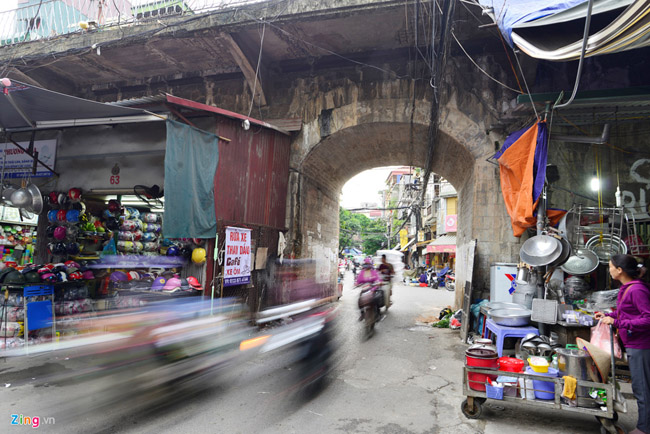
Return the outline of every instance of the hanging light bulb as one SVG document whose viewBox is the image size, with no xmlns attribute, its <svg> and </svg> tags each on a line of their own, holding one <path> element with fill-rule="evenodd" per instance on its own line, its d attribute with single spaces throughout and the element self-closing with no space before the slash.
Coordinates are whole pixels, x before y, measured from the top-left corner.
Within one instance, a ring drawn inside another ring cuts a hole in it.
<svg viewBox="0 0 650 434">
<path fill-rule="evenodd" d="M 600 181 L 596 173 L 594 172 L 593 176 L 590 182 L 591 190 L 595 192 L 599 191 L 600 189 Z"/>
</svg>

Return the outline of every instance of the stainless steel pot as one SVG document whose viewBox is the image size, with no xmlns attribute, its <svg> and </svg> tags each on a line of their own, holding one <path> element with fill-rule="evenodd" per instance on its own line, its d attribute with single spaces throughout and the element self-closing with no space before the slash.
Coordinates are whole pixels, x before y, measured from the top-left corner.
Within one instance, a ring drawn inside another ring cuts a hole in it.
<svg viewBox="0 0 650 434">
<path fill-rule="evenodd" d="M 525 309 L 492 309 L 487 313 L 496 324 L 507 326 L 521 326 L 529 324 L 532 311 Z"/>
<path fill-rule="evenodd" d="M 527 267 L 519 267 L 517 271 L 516 279 L 516 283 L 518 284 L 525 285 L 529 283 L 530 275 L 530 269 Z"/>
<path fill-rule="evenodd" d="M 488 312 L 491 310 L 498 309 L 524 309 L 526 308 L 522 305 L 517 303 L 505 302 L 493 301 L 486 304 Z"/>
<path fill-rule="evenodd" d="M 563 264 L 561 265 L 561 269 L 567 273 L 573 275 L 584 275 L 592 272 L 599 266 L 599 258 L 594 252 L 587 248 L 580 248 L 575 250 L 573 255 Z"/>
<path fill-rule="evenodd" d="M 554 261 L 549 265 L 552 267 L 557 267 L 563 265 L 568 260 L 572 253 L 572 248 L 570 243 L 564 238 L 560 238 L 559 240 L 562 246 L 562 250 L 560 256 Z"/>
<path fill-rule="evenodd" d="M 544 266 L 553 263 L 562 254 L 562 245 L 558 238 L 544 234 L 540 234 L 530 238 L 524 242 L 520 250 L 520 257 L 522 261 L 532 266 Z"/>
</svg>

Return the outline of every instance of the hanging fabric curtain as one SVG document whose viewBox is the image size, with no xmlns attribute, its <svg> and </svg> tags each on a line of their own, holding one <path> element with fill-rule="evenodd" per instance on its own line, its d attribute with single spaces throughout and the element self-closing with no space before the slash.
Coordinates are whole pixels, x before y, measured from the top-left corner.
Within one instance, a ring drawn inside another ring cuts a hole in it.
<svg viewBox="0 0 650 434">
<path fill-rule="evenodd" d="M 526 229 L 536 225 L 535 211 L 544 186 L 548 151 L 548 141 L 547 126 L 545 122 L 539 122 L 530 127 L 518 131 L 508 136 L 499 152 L 493 157 L 499 162 L 501 187 L 507 211 L 511 219 L 514 237 L 520 237 Z M 548 211 L 549 218 L 558 219 L 556 211 Z"/>
<path fill-rule="evenodd" d="M 164 189 L 165 197 L 163 229 L 166 238 L 214 238 L 216 231 L 216 223 L 214 193 L 214 179 L 218 163 L 218 136 L 175 121 L 166 120 L 167 136 L 165 162 L 165 174 Z"/>
</svg>

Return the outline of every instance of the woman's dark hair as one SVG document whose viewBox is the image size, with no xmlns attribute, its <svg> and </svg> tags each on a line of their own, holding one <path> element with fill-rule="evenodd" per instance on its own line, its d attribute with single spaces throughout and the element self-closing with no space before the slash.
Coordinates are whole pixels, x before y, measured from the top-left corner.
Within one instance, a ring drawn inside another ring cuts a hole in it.
<svg viewBox="0 0 650 434">
<path fill-rule="evenodd" d="M 615 267 L 620 268 L 629 276 L 633 278 L 637 278 L 640 277 L 641 268 L 638 263 L 634 256 L 626 254 L 616 254 L 618 255 L 613 255 L 610 259 L 612 263 Z"/>
</svg>

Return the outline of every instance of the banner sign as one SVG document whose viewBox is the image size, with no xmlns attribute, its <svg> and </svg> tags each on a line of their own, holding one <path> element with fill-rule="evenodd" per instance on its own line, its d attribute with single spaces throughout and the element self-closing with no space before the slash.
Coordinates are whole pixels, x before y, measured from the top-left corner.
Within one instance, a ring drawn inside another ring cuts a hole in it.
<svg viewBox="0 0 650 434">
<path fill-rule="evenodd" d="M 224 286 L 229 286 L 247 284 L 251 282 L 251 242 L 250 237 L 251 233 L 251 229 L 238 228 L 234 227 L 227 227 L 226 229 L 224 275 Z"/>
<path fill-rule="evenodd" d="M 37 163 L 36 170 L 36 174 L 32 174 L 34 159 L 12 143 L 2 143 L 0 146 L 0 168 L 5 163 L 5 178 L 47 177 L 53 176 L 53 174 L 41 164 Z M 38 153 L 38 159 L 45 164 L 52 168 L 55 168 L 56 144 L 56 139 L 34 141 L 34 151 Z M 29 147 L 29 141 L 23 142 L 16 142 L 26 149 Z"/>
<path fill-rule="evenodd" d="M 400 249 L 404 249 L 408 243 L 408 233 L 406 229 L 402 229 L 399 231 L 400 241 Z"/>
<path fill-rule="evenodd" d="M 445 232 L 457 232 L 457 216 L 458 215 L 454 214 L 453 215 L 449 215 L 445 216 L 444 225 L 445 223 Z"/>
</svg>

